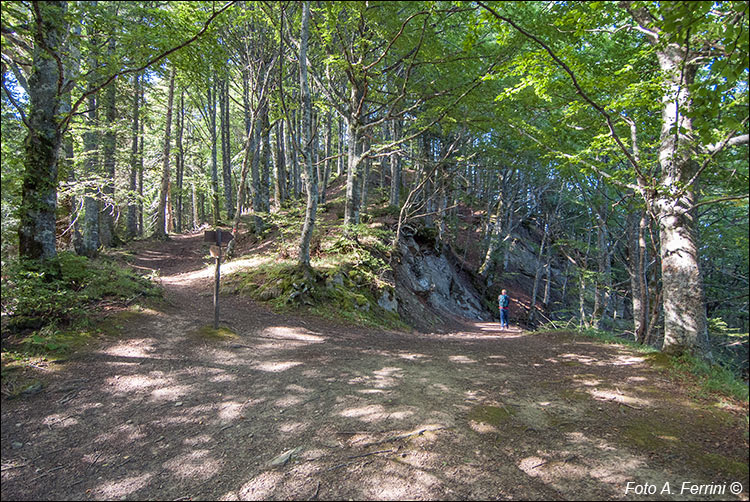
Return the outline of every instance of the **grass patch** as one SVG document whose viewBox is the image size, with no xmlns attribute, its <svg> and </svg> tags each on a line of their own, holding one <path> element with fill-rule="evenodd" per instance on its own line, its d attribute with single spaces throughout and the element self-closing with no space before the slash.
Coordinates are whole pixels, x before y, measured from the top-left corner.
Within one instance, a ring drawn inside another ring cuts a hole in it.
<svg viewBox="0 0 750 502">
<path fill-rule="evenodd" d="M 481 405 L 473 407 L 467 418 L 472 421 L 489 424 L 498 427 L 510 420 L 515 412 L 505 407 L 491 406 L 485 406 Z"/>
<path fill-rule="evenodd" d="M 704 360 L 688 354 L 677 357 L 670 358 L 671 368 L 678 373 L 690 375 L 698 380 L 699 387 L 707 394 L 718 394 L 728 396 L 740 401 L 748 402 L 749 395 L 748 390 L 748 383 L 738 379 L 735 373 L 720 363 L 711 364 Z"/>
<path fill-rule="evenodd" d="M 639 352 L 647 354 L 646 358 L 653 366 L 667 371 L 679 379 L 696 381 L 699 391 L 698 397 L 706 397 L 715 394 L 748 403 L 748 383 L 744 381 L 734 372 L 720 361 L 712 364 L 702 359 L 691 355 L 673 356 L 663 353 L 650 346 L 639 344 L 633 340 L 624 338 L 608 332 L 592 329 L 586 329 L 575 332 L 576 336 L 580 335 L 609 344 L 625 345 Z M 572 331 L 566 330 L 548 330 L 543 333 L 559 333 L 568 336 Z"/>
<path fill-rule="evenodd" d="M 708 473 L 721 473 L 729 478 L 744 479 L 748 476 L 748 463 L 731 455 L 724 455 L 719 453 L 707 452 L 702 444 L 695 442 L 687 431 L 669 425 L 667 420 L 660 417 L 632 419 L 624 431 L 621 438 L 626 446 L 634 446 L 639 450 L 648 452 L 653 455 L 669 457 L 673 455 L 683 456 L 691 464 Z M 706 423 L 701 426 L 701 433 L 706 432 L 703 426 L 707 427 L 714 433 L 716 423 Z"/>
</svg>

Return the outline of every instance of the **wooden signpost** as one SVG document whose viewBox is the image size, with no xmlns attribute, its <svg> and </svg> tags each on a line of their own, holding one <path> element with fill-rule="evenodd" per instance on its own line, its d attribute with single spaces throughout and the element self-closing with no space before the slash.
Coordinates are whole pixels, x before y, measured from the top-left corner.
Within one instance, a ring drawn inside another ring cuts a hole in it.
<svg viewBox="0 0 750 502">
<path fill-rule="evenodd" d="M 215 279 L 213 300 L 214 304 L 214 329 L 218 329 L 219 317 L 219 295 L 220 273 L 220 266 L 222 255 L 222 245 L 227 245 L 234 237 L 232 233 L 226 230 L 217 229 L 215 230 L 207 230 L 204 234 L 204 242 L 211 242 L 216 244 L 210 247 L 210 255 L 216 259 L 215 272 Z"/>
</svg>

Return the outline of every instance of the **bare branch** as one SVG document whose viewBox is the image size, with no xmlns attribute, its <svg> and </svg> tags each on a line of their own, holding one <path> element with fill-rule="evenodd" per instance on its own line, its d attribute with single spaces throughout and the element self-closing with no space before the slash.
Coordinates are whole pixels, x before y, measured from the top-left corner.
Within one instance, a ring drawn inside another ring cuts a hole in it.
<svg viewBox="0 0 750 502">
<path fill-rule="evenodd" d="M 509 18 L 502 16 L 493 9 L 480 1 L 478 4 L 497 18 L 504 21 L 528 38 L 532 39 L 543 48 L 552 58 L 569 76 L 578 94 L 598 112 L 604 117 L 611 136 L 638 174 L 642 176 L 639 164 L 625 146 L 615 131 L 613 122 L 611 117 L 602 106 L 593 101 L 583 90 L 571 69 L 553 52 L 551 48 L 537 37 L 523 29 Z"/>
<path fill-rule="evenodd" d="M 11 103 L 17 110 L 24 125 L 31 131 L 32 127 L 28 121 L 22 107 L 17 103 L 12 94 L 7 87 L 4 78 L 2 82 L 2 87 Z"/>
<path fill-rule="evenodd" d="M 747 193 L 742 195 L 732 196 L 720 197 L 713 199 L 705 200 L 692 205 L 690 209 L 691 211 L 696 209 L 698 207 L 705 205 L 722 202 L 738 200 L 748 199 L 749 195 Z"/>
</svg>

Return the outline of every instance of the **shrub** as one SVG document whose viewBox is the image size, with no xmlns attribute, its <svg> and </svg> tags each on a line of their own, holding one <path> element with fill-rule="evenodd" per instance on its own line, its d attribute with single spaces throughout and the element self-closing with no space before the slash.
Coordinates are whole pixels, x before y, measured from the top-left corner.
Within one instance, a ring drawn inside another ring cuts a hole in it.
<svg viewBox="0 0 750 502">
<path fill-rule="evenodd" d="M 140 295 L 153 296 L 159 294 L 155 285 L 149 281 L 119 267 L 114 263 L 103 258 L 95 261 L 64 251 L 53 259 L 42 262 L 30 261 L 14 261 L 3 267 L 2 284 L 2 314 L 8 318 L 8 327 L 13 331 L 25 329 L 38 329 L 44 326 L 62 326 L 67 325 L 85 315 L 86 310 L 92 303 L 106 298 L 125 299 Z"/>
</svg>

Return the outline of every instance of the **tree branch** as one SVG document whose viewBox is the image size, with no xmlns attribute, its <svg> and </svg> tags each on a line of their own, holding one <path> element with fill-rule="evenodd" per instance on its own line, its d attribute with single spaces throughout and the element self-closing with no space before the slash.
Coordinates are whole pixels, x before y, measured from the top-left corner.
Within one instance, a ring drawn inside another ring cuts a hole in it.
<svg viewBox="0 0 750 502">
<path fill-rule="evenodd" d="M 541 46 L 552 58 L 569 76 L 578 94 L 598 112 L 604 117 L 609 130 L 610 135 L 639 175 L 643 176 L 641 172 L 639 164 L 633 157 L 621 140 L 615 131 L 612 119 L 603 107 L 594 102 L 583 90 L 571 69 L 553 52 L 551 48 L 537 37 L 522 28 L 510 19 L 497 13 L 495 10 L 480 1 L 478 4 L 497 18 L 509 24 L 515 29 Z"/>
<path fill-rule="evenodd" d="M 196 40 L 207 31 L 213 20 L 230 7 L 236 3 L 236 0 L 231 0 L 218 10 L 213 13 L 205 22 L 202 28 L 192 37 L 180 44 L 156 56 L 139 67 L 123 70 L 115 73 L 108 78 L 101 84 L 90 89 L 82 94 L 71 108 L 70 112 L 66 115 L 61 124 L 63 131 L 67 128 L 73 114 L 77 109 L 90 95 L 95 93 L 108 85 L 117 78 L 132 73 L 139 72 L 162 60 L 169 55 L 185 47 Z"/>
<path fill-rule="evenodd" d="M 728 201 L 748 199 L 749 195 L 747 193 L 742 195 L 732 196 L 720 197 L 713 199 L 705 200 L 692 205 L 690 212 L 701 206 L 720 202 L 724 202 Z"/>
</svg>

